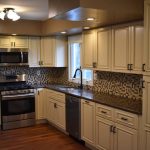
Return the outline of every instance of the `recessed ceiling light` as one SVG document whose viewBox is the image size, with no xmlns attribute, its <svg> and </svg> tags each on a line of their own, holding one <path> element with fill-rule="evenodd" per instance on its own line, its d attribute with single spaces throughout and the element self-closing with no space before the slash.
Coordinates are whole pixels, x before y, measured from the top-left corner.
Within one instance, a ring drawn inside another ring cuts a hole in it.
<svg viewBox="0 0 150 150">
<path fill-rule="evenodd" d="M 90 27 L 86 26 L 82 28 L 84 29 L 87 30 L 85 29 L 90 29 Z"/>
<path fill-rule="evenodd" d="M 92 21 L 96 19 L 92 17 L 91 17 L 90 17 L 85 20 L 90 21 Z"/>
<path fill-rule="evenodd" d="M 11 34 L 14 35 L 18 35 L 16 34 Z"/>
<path fill-rule="evenodd" d="M 66 32 L 64 31 L 62 31 L 61 34 L 66 34 Z"/>
</svg>

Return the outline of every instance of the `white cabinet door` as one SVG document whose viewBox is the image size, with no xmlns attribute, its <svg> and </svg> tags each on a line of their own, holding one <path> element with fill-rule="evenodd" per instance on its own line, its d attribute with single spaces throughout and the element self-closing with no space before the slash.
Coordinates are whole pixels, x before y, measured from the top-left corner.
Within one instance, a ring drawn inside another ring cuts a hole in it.
<svg viewBox="0 0 150 150">
<path fill-rule="evenodd" d="M 144 76 L 145 85 L 144 83 L 145 88 L 143 90 L 143 110 L 144 124 L 145 126 L 150 128 L 150 77 L 146 76 Z"/>
<path fill-rule="evenodd" d="M 144 10 L 144 64 L 146 65 L 145 68 L 147 73 L 150 74 L 150 1 L 145 1 Z"/>
<path fill-rule="evenodd" d="M 40 65 L 39 66 L 40 58 L 40 49 L 41 45 L 40 47 L 41 40 L 40 42 L 40 37 L 29 37 L 29 66 L 32 67 L 39 67 Z"/>
<path fill-rule="evenodd" d="M 144 41 L 144 27 L 139 25 L 136 25 L 132 27 L 132 36 L 131 51 L 131 66 L 132 64 L 131 69 L 136 73 L 142 73 L 143 58 L 144 56 L 143 57 Z"/>
<path fill-rule="evenodd" d="M 0 36 L 0 48 L 10 48 L 11 46 L 11 36 Z"/>
<path fill-rule="evenodd" d="M 55 105 L 56 105 L 54 100 L 51 100 L 49 97 L 47 100 L 47 120 L 50 122 L 55 123 L 56 121 L 55 117 L 56 115 Z"/>
<path fill-rule="evenodd" d="M 97 32 L 97 69 L 100 70 L 105 70 L 110 71 L 111 69 L 111 29 L 107 28 L 109 29 L 99 29 Z"/>
<path fill-rule="evenodd" d="M 65 130 L 66 128 L 66 119 L 65 114 L 66 116 L 65 111 L 65 104 L 63 103 L 57 102 L 56 105 L 56 109 L 55 107 L 56 111 L 56 117 L 55 115 L 56 119 L 56 125 L 61 128 Z"/>
<path fill-rule="evenodd" d="M 116 124 L 116 133 L 114 133 L 114 149 L 117 150 L 137 150 L 138 140 L 137 131 L 134 129 L 128 128 L 130 127 L 123 126 L 119 124 Z"/>
<path fill-rule="evenodd" d="M 53 47 L 54 43 L 54 39 L 51 37 L 42 37 L 41 42 L 41 58 L 42 64 L 41 65 L 46 67 L 50 67 L 54 66 L 54 48 Z"/>
<path fill-rule="evenodd" d="M 12 38 L 12 42 L 14 42 L 13 45 L 14 48 L 28 48 L 28 37 L 24 36 L 26 37 L 22 36 L 15 36 L 13 37 Z"/>
<path fill-rule="evenodd" d="M 36 102 L 35 100 L 36 106 L 36 117 L 37 121 L 39 119 L 45 119 L 46 117 L 45 115 L 46 111 L 45 113 L 46 110 L 45 105 L 44 105 L 46 101 L 46 99 L 44 89 L 38 89 L 36 93 Z"/>
<path fill-rule="evenodd" d="M 100 117 L 96 117 L 96 147 L 100 150 L 113 150 L 113 133 L 111 132 L 111 128 L 113 124 L 113 122 L 109 120 L 104 119 Z"/>
<path fill-rule="evenodd" d="M 90 102 L 82 99 L 81 102 L 81 138 L 88 143 L 92 145 L 95 145 L 95 104 L 94 102 Z"/>
<path fill-rule="evenodd" d="M 113 29 L 113 35 L 112 50 L 113 52 L 112 57 L 113 55 L 112 60 L 113 60 L 112 64 L 112 67 L 113 71 L 128 72 L 130 72 L 126 70 L 128 70 L 128 64 L 130 63 L 129 60 L 130 59 L 129 52 L 129 27 L 118 27 Z"/>
<path fill-rule="evenodd" d="M 97 50 L 96 49 L 96 31 L 94 30 L 90 31 L 87 31 L 83 33 L 83 40 L 82 49 L 83 51 L 82 56 L 83 60 L 82 65 L 83 63 L 83 68 L 93 68 L 93 63 L 97 60 L 93 60 L 95 59 L 95 54 Z"/>
</svg>

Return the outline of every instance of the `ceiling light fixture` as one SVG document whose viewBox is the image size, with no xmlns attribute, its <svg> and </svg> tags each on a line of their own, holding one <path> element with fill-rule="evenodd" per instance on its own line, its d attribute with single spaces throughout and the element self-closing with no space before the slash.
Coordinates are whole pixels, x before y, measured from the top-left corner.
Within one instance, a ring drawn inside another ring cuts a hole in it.
<svg viewBox="0 0 150 150">
<path fill-rule="evenodd" d="M 92 21 L 96 19 L 92 17 L 91 17 L 90 17 L 85 20 L 90 21 Z"/>
<path fill-rule="evenodd" d="M 61 34 L 66 34 L 66 32 L 64 31 L 62 31 Z"/>
<path fill-rule="evenodd" d="M 16 13 L 14 8 L 4 8 L 4 11 L 0 12 L 0 19 L 4 20 L 4 19 L 7 14 L 7 18 L 13 20 L 11 21 L 16 21 L 20 19 L 20 16 Z"/>
<path fill-rule="evenodd" d="M 89 29 L 91 28 L 87 26 L 86 26 L 82 28 L 86 30 Z"/>
</svg>

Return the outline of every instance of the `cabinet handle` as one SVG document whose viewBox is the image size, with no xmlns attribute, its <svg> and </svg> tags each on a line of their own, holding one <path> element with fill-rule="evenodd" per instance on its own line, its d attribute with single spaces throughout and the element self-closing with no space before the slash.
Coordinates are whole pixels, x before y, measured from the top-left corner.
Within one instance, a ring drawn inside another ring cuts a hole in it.
<svg viewBox="0 0 150 150">
<path fill-rule="evenodd" d="M 14 48 L 15 46 L 15 41 L 14 43 Z"/>
<path fill-rule="evenodd" d="M 146 82 L 144 80 L 140 81 L 142 82 L 142 88 L 145 88 L 144 83 Z"/>
<path fill-rule="evenodd" d="M 130 70 L 133 70 L 133 64 L 130 64 Z"/>
<path fill-rule="evenodd" d="M 121 120 L 125 121 L 129 121 L 128 120 L 127 118 L 121 117 Z"/>
<path fill-rule="evenodd" d="M 38 90 L 37 93 L 38 91 L 38 96 L 40 94 Z"/>
<path fill-rule="evenodd" d="M 145 71 L 145 65 L 147 64 L 142 64 L 142 71 Z"/>
<path fill-rule="evenodd" d="M 113 133 L 116 133 L 116 128 L 117 127 L 113 126 Z"/>
<path fill-rule="evenodd" d="M 127 64 L 127 69 L 130 70 L 130 64 Z"/>
<path fill-rule="evenodd" d="M 39 60 L 39 65 L 41 65 L 41 62 Z"/>
<path fill-rule="evenodd" d="M 13 46 L 13 42 L 11 42 L 11 48 Z"/>
<path fill-rule="evenodd" d="M 57 108 L 57 104 L 55 102 L 54 104 L 54 108 Z"/>
<path fill-rule="evenodd" d="M 110 128 L 110 132 L 113 132 L 113 125 L 111 125 Z"/>
<path fill-rule="evenodd" d="M 97 67 L 97 63 L 95 62 L 93 62 L 93 68 L 96 68 Z"/>
<path fill-rule="evenodd" d="M 85 103 L 89 104 L 89 101 L 85 101 Z"/>
<path fill-rule="evenodd" d="M 106 114 L 108 113 L 105 111 L 101 111 L 101 113 Z"/>
</svg>

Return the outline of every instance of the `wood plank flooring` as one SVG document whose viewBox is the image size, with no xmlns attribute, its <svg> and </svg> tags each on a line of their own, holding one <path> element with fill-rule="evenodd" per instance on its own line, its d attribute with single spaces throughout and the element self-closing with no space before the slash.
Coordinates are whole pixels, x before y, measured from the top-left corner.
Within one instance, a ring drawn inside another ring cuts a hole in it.
<svg viewBox="0 0 150 150">
<path fill-rule="evenodd" d="M 31 127 L 22 128 L 13 130 L 1 131 L 0 132 L 0 150 L 87 150 L 89 149 L 85 147 L 70 137 L 59 131 L 53 127 L 46 124 L 40 124 L 42 125 L 38 125 Z"/>
</svg>

